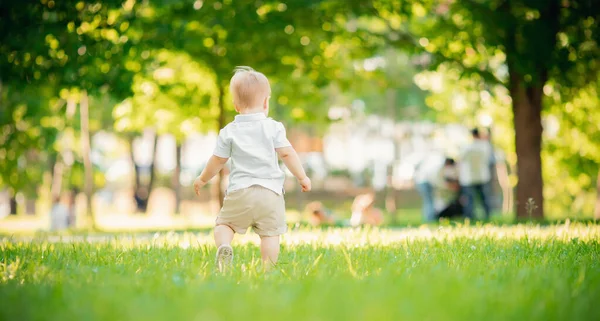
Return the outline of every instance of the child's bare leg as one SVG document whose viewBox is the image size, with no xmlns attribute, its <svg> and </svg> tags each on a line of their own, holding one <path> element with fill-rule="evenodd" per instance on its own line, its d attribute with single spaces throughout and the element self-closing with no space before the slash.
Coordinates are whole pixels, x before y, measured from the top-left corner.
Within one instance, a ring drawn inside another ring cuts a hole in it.
<svg viewBox="0 0 600 321">
<path fill-rule="evenodd" d="M 234 236 L 234 232 L 229 226 L 225 225 L 217 225 L 214 230 L 214 237 L 217 248 L 221 246 L 222 245 L 230 245 L 232 241 Z"/>
<path fill-rule="evenodd" d="M 220 272 L 224 272 L 227 268 L 231 266 L 233 259 L 233 250 L 230 244 L 234 236 L 234 232 L 229 226 L 223 225 L 217 225 L 214 230 L 214 235 L 215 241 L 217 248 L 216 260 L 216 264 Z"/>
<path fill-rule="evenodd" d="M 261 236 L 261 254 L 262 258 L 265 268 L 269 268 L 277 263 L 278 258 L 280 250 L 280 241 L 279 236 Z"/>
</svg>

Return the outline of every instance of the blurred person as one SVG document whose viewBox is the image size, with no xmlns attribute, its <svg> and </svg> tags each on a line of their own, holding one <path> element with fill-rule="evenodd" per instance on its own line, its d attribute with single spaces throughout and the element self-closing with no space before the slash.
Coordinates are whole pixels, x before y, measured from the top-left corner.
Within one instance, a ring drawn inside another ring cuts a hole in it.
<svg viewBox="0 0 600 321">
<path fill-rule="evenodd" d="M 477 196 L 482 204 L 484 211 L 486 220 L 490 218 L 490 197 L 488 191 L 488 187 L 491 179 L 491 175 L 489 163 L 491 158 L 492 151 L 489 142 L 482 136 L 477 128 L 471 131 L 473 139 L 472 143 L 470 144 L 462 151 L 459 163 L 459 181 L 461 186 L 461 190 L 464 194 L 466 198 L 465 209 L 465 216 L 470 219 L 475 219 L 474 213 L 475 199 Z"/>
<path fill-rule="evenodd" d="M 435 176 L 436 168 L 436 163 L 440 160 L 440 155 L 436 154 L 430 154 L 420 161 L 420 162 L 416 167 L 414 177 L 415 186 L 422 199 L 422 213 L 424 221 L 427 222 L 435 220 L 434 196 L 433 191 L 433 186 L 431 183 L 431 177 Z"/>
<path fill-rule="evenodd" d="M 312 225 L 316 226 L 327 225 L 335 225 L 335 220 L 321 202 L 315 201 L 310 203 L 306 205 L 306 210 L 309 214 L 309 221 Z"/>
<path fill-rule="evenodd" d="M 449 204 L 450 200 L 458 199 L 457 195 L 458 191 L 458 175 L 456 165 L 454 159 L 445 157 L 439 153 L 433 153 L 426 156 L 417 167 L 415 174 L 415 181 L 416 187 L 422 198 L 423 204 L 422 208 L 424 221 L 429 222 L 435 221 L 438 217 L 440 212 Z"/>
<path fill-rule="evenodd" d="M 444 182 L 439 182 L 434 193 L 434 200 L 436 212 L 436 218 L 449 218 L 462 216 L 464 212 L 464 208 L 461 199 L 458 168 L 454 159 L 452 158 L 445 158 L 444 165 L 441 171 L 441 178 Z"/>
<path fill-rule="evenodd" d="M 351 226 L 369 225 L 373 226 L 377 226 L 383 224 L 383 212 L 378 208 L 374 207 L 375 199 L 375 193 L 373 192 L 359 195 L 354 199 L 352 206 L 352 213 L 350 221 Z"/>
<path fill-rule="evenodd" d="M 239 113 L 232 122 L 220 130 L 214 151 L 206 166 L 194 183 L 195 192 L 199 195 L 201 187 L 205 186 L 224 166 L 227 161 L 231 158 L 231 169 L 228 189 L 214 229 L 214 237 L 217 248 L 216 261 L 217 267 L 222 271 L 232 263 L 233 251 L 231 244 L 235 233 L 244 234 L 250 226 L 261 237 L 261 254 L 265 269 L 277 263 L 280 250 L 280 236 L 287 231 L 283 185 L 285 178 L 284 172 L 279 167 L 277 156 L 281 158 L 288 169 L 297 179 L 304 193 L 311 190 L 311 183 L 302 166 L 299 157 L 287 138 L 284 125 L 268 117 L 271 88 L 268 80 L 265 75 L 248 67 L 237 67 L 230 83 L 230 90 L 235 110 Z"/>
</svg>

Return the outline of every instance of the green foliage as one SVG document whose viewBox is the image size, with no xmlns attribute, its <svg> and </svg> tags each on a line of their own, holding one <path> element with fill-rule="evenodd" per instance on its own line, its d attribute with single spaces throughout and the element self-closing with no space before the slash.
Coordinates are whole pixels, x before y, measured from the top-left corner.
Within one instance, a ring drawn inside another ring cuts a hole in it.
<svg viewBox="0 0 600 321">
<path fill-rule="evenodd" d="M 61 118 L 58 112 L 58 106 L 54 102 L 43 99 L 45 88 L 19 87 L 8 86 L 3 83 L 0 90 L 0 142 L 0 187 L 11 187 L 13 192 L 22 191 L 28 196 L 34 196 L 37 192 L 36 188 L 41 181 L 45 168 L 44 164 L 55 152 L 53 144 L 58 132 L 61 128 L 60 123 L 52 121 Z"/>
<path fill-rule="evenodd" d="M 36 100 L 38 115 L 26 115 L 28 125 L 38 131 L 47 127 L 42 121 L 59 131 L 69 128 L 70 143 L 76 143 L 79 122 L 66 120 L 65 100 L 78 98 L 78 92 L 84 88 L 92 95 L 91 124 L 94 131 L 110 125 L 110 102 L 128 98 L 114 108 L 115 129 L 121 132 L 138 132 L 149 125 L 154 125 L 159 133 L 172 133 L 179 140 L 192 131 L 213 129 L 219 114 L 219 89 L 223 96 L 225 111 L 230 117 L 234 110 L 225 91 L 233 68 L 238 65 L 250 65 L 267 74 L 272 80 L 275 93 L 283 96 L 274 98 L 276 115 L 288 121 L 311 121 L 323 119 L 323 108 L 309 108 L 318 105 L 319 89 L 329 78 L 324 72 L 334 60 L 321 58 L 324 51 L 330 59 L 340 50 L 334 47 L 328 48 L 331 34 L 321 29 L 322 16 L 313 16 L 322 1 L 281 3 L 275 2 L 257 3 L 253 1 L 238 2 L 224 1 L 163 1 L 137 3 L 133 1 L 105 1 L 90 3 L 79 1 L 50 1 L 44 0 L 0 4 L 2 15 L 0 22 L 0 73 L 5 97 L 10 94 L 15 105 L 25 103 L 11 88 L 27 88 L 29 102 Z M 35 137 L 30 134 L 17 138 L 15 129 L 19 120 L 13 117 L 12 109 L 5 109 L 2 120 L 5 153 L 2 171 L 3 184 L 20 190 L 30 181 L 40 180 L 18 174 L 36 163 L 37 158 L 28 163 L 23 163 L 24 153 L 45 150 L 45 146 L 72 148 L 63 142 L 55 144 L 56 133 Z M 38 165 L 27 173 L 41 173 L 48 169 Z M 48 100 L 58 107 L 48 107 Z"/>
<path fill-rule="evenodd" d="M 49 84 L 57 88 L 75 86 L 86 89 L 92 93 L 104 88 L 110 88 L 114 94 L 122 96 L 128 94 L 132 75 L 123 58 L 135 50 L 125 33 L 129 27 L 130 19 L 134 17 L 134 1 L 106 1 L 91 3 L 80 1 L 40 1 L 26 0 L 14 2 L 3 2 L 0 8 L 2 15 L 0 26 L 0 55 L 7 58 L 0 63 L 0 73 L 4 81 L 17 82 L 25 82 L 29 84 Z"/>
<path fill-rule="evenodd" d="M 596 199 L 596 183 L 598 172 L 600 168 L 600 126 L 600 116 L 599 105 L 600 79 L 599 79 L 578 90 L 567 89 L 556 84 L 549 84 L 544 88 L 547 95 L 547 125 L 551 127 L 552 132 L 547 133 L 545 149 L 543 153 L 546 179 L 550 183 L 545 192 L 551 206 L 558 212 L 568 212 L 573 215 L 592 216 Z"/>
<path fill-rule="evenodd" d="M 69 171 L 66 176 L 67 180 L 66 185 L 63 189 L 64 190 L 76 189 L 78 191 L 83 191 L 85 184 L 85 177 L 84 166 L 82 162 L 76 161 L 69 169 Z M 96 167 L 95 169 L 93 179 L 95 188 L 100 189 L 104 187 L 106 181 L 104 175 Z"/>
<path fill-rule="evenodd" d="M 418 120 L 426 118 L 427 110 L 425 102 L 426 93 L 417 86 L 413 80 L 418 71 L 413 59 L 406 54 L 397 50 L 388 49 L 373 58 L 365 60 L 358 69 L 355 81 L 350 85 L 349 93 L 355 99 L 362 99 L 365 103 L 365 112 L 388 117 L 397 121 Z"/>
<path fill-rule="evenodd" d="M 136 24 L 137 28 L 145 30 L 140 39 L 150 45 L 177 51 L 183 51 L 210 71 L 219 89 L 225 91 L 234 68 L 241 65 L 250 66 L 266 74 L 273 84 L 274 94 L 281 93 L 282 97 L 274 97 L 275 105 L 282 107 L 280 111 L 289 111 L 289 118 L 282 113 L 277 115 L 294 120 L 304 119 L 301 109 L 304 101 L 316 101 L 312 95 L 318 96 L 318 88 L 328 83 L 334 77 L 339 61 L 333 57 L 344 49 L 333 43 L 332 27 L 324 28 L 325 14 L 322 1 L 290 1 L 283 3 L 273 1 L 259 2 L 246 0 L 236 1 L 183 1 L 153 2 L 142 10 L 143 14 Z M 233 113 L 233 107 L 226 99 L 225 110 L 229 119 Z M 310 118 L 311 113 L 303 113 Z M 286 95 L 292 92 L 296 95 Z"/>
<path fill-rule="evenodd" d="M 423 105 L 429 105 L 437 121 L 476 124 L 483 115 L 494 118 L 494 142 L 506 151 L 510 166 L 517 166 L 513 118 L 509 106 L 518 99 L 510 83 L 522 86 L 530 102 L 536 89 L 544 106 L 544 122 L 558 123 L 558 132 L 544 137 L 543 163 L 546 195 L 552 212 L 564 213 L 566 207 L 575 213 L 591 213 L 598 159 L 598 70 L 600 33 L 595 26 L 600 19 L 600 6 L 589 0 L 507 0 L 345 1 L 323 0 L 162 0 L 156 1 L 106 0 L 91 2 L 72 0 L 0 1 L 0 186 L 35 194 L 35 185 L 56 155 L 69 149 L 80 159 L 78 111 L 68 119 L 66 102 L 84 89 L 91 94 L 91 132 L 109 128 L 130 136 L 152 126 L 160 133 L 171 133 L 180 141 L 192 131 L 215 130 L 217 124 L 230 120 L 235 112 L 226 89 L 234 67 L 245 64 L 265 73 L 272 83 L 271 116 L 288 124 L 300 124 L 314 133 L 322 133 L 328 122 L 327 111 L 331 104 L 349 106 L 356 98 L 366 102 L 366 112 L 402 119 L 432 118 Z M 385 59 L 385 67 L 365 69 L 364 58 Z M 423 66 L 433 70 L 413 77 Z"/>
<path fill-rule="evenodd" d="M 398 45 L 414 47 L 417 52 L 427 52 L 433 60 L 433 69 L 442 63 L 450 63 L 464 74 L 477 74 L 490 84 L 499 83 L 508 84 L 507 67 L 530 84 L 543 83 L 550 77 L 579 88 L 586 81 L 593 80 L 598 67 L 597 60 L 600 54 L 598 43 L 600 36 L 593 26 L 600 16 L 600 9 L 591 1 L 526 1 L 480 1 L 476 0 L 458 1 L 433 0 L 418 2 L 405 2 L 401 5 L 382 0 L 373 2 L 372 12 L 377 20 L 370 26 L 384 26 L 385 35 L 399 34 L 404 36 Z"/>
<path fill-rule="evenodd" d="M 2 134 L 2 167 L 0 171 L 0 185 L 34 194 L 37 183 L 41 182 L 42 173 L 48 170 L 50 166 L 44 166 L 48 158 L 56 158 L 55 140 L 59 137 L 58 133 L 68 127 L 77 128 L 65 115 L 74 111 L 67 111 L 65 100 L 67 96 L 74 95 L 76 100 L 78 90 L 85 89 L 94 94 L 105 95 L 109 92 L 118 97 L 126 97 L 130 91 L 132 72 L 123 59 L 132 48 L 128 38 L 123 33 L 128 29 L 134 2 L 108 1 L 89 3 L 81 1 L 26 1 L 0 2 L 0 68 L 2 104 L 0 128 Z M 102 115 L 101 110 L 106 110 L 103 105 L 103 109 L 94 109 L 92 116 Z"/>
<path fill-rule="evenodd" d="M 364 29 L 379 34 L 383 38 L 401 48 L 406 48 L 431 61 L 427 64 L 431 69 L 441 71 L 454 79 L 465 78 L 473 85 L 471 90 L 458 90 L 464 92 L 447 97 L 453 100 L 459 95 L 463 101 L 475 103 L 479 98 L 500 92 L 500 101 L 507 94 L 497 86 L 506 87 L 514 113 L 515 144 L 520 164 L 526 170 L 521 171 L 517 191 L 517 202 L 522 205 L 528 197 L 542 198 L 541 167 L 538 156 L 540 152 L 542 128 L 539 122 L 541 106 L 550 104 L 544 96 L 546 84 L 557 84 L 564 88 L 572 88 L 576 91 L 597 78 L 599 69 L 600 48 L 599 44 L 600 34 L 594 26 L 600 18 L 600 8 L 591 1 L 540 1 L 514 0 L 480 1 L 476 0 L 456 1 L 433 0 L 420 2 L 404 2 L 400 4 L 383 0 L 373 2 L 357 12 L 371 20 L 370 24 L 364 25 Z M 436 110 L 442 110 L 447 103 L 436 99 Z M 470 109 L 470 119 L 474 119 L 478 109 Z M 517 214 L 524 215 L 523 207 L 519 205 Z M 584 186 L 594 179 L 582 179 Z M 446 114 L 441 117 L 457 118 Z M 543 215 L 543 204 L 539 206 Z"/>
<path fill-rule="evenodd" d="M 526 226 L 506 227 L 446 227 L 440 230 L 410 229 L 404 231 L 343 229 L 319 230 L 304 229 L 285 235 L 279 265 L 270 274 L 260 271 L 260 252 L 254 235 L 242 237 L 243 243 L 234 243 L 235 259 L 233 271 L 219 276 L 214 267 L 214 248 L 212 237 L 206 234 L 158 234 L 154 236 L 103 236 L 95 243 L 91 241 L 51 243 L 39 238 L 35 243 L 4 239 L 0 246 L 3 257 L 0 268 L 0 318 L 9 320 L 68 319 L 105 320 L 230 320 L 251 319 L 294 320 L 319 319 L 336 320 L 595 320 L 600 316 L 594 304 L 599 298 L 600 279 L 598 257 L 600 230 L 597 225 L 570 224 L 543 228 Z"/>
<path fill-rule="evenodd" d="M 196 131 L 214 129 L 219 112 L 217 104 L 218 94 L 214 79 L 210 71 L 184 53 L 175 53 L 165 50 L 158 50 L 152 53 L 153 60 L 145 67 L 144 72 L 135 76 L 132 86 L 133 96 L 115 106 L 113 113 L 115 120 L 115 129 L 119 132 L 140 132 L 147 127 L 154 127 L 159 134 L 172 133 L 180 141 L 188 135 Z"/>
<path fill-rule="evenodd" d="M 598 123 L 600 101 L 597 96 L 599 82 L 593 82 L 579 90 L 564 88 L 555 83 L 550 83 L 545 86 L 546 102 L 543 120 L 545 129 L 542 162 L 545 183 L 544 192 L 546 200 L 548 218 L 569 217 L 591 217 L 596 197 L 596 178 L 600 165 L 598 145 L 599 134 Z M 502 150 L 510 167 L 516 167 L 516 154 L 514 148 L 514 135 L 509 93 L 502 85 L 486 86 L 479 77 L 460 77 L 460 73 L 445 63 L 434 72 L 430 71 L 419 74 L 416 78 L 419 85 L 430 92 L 426 100 L 428 105 L 438 113 L 436 117 L 440 122 L 460 123 L 470 126 L 482 126 L 481 122 L 483 118 L 488 117 L 493 121 L 493 142 L 496 147 Z M 516 186 L 517 178 L 513 171 L 510 178 L 512 186 Z"/>
</svg>

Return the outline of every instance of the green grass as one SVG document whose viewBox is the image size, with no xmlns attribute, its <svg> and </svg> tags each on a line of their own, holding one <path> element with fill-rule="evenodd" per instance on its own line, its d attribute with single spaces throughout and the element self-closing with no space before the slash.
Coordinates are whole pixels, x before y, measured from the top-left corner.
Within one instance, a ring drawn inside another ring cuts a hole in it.
<svg viewBox="0 0 600 321">
<path fill-rule="evenodd" d="M 279 268 L 266 274 L 261 272 L 255 234 L 237 238 L 234 247 L 236 256 L 234 270 L 224 275 L 217 274 L 213 266 L 215 249 L 208 233 L 167 233 L 131 236 L 122 234 L 104 238 L 82 238 L 60 239 L 50 236 L 27 240 L 6 238 L 0 241 L 0 320 L 370 320 L 600 320 L 600 311 L 595 306 L 600 299 L 600 225 L 578 223 L 543 227 L 524 225 L 502 227 L 486 226 L 471 227 L 463 226 L 394 230 L 364 229 L 296 230 L 284 236 Z"/>
</svg>

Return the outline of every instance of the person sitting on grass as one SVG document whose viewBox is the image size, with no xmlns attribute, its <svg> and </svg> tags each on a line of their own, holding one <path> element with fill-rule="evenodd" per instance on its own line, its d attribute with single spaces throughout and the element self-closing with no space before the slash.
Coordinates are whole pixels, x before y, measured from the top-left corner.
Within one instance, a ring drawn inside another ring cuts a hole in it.
<svg viewBox="0 0 600 321">
<path fill-rule="evenodd" d="M 309 221 L 313 226 L 332 225 L 336 224 L 335 220 L 321 202 L 315 201 L 310 203 L 306 205 L 306 210 L 309 214 Z"/>
<path fill-rule="evenodd" d="M 266 268 L 276 264 L 280 250 L 280 236 L 287 231 L 283 185 L 285 176 L 278 163 L 277 154 L 281 158 L 289 170 L 298 180 L 303 192 L 311 191 L 311 182 L 301 165 L 298 155 L 286 137 L 286 130 L 281 123 L 267 117 L 269 110 L 269 101 L 271 90 L 267 76 L 248 67 L 237 67 L 229 84 L 235 110 L 239 113 L 232 122 L 220 130 L 214 151 L 202 173 L 195 179 L 194 186 L 196 194 L 200 194 L 200 188 L 207 184 L 224 166 L 231 157 L 231 169 L 228 188 L 224 202 L 216 221 L 214 236 L 217 248 L 216 263 L 220 271 L 231 265 L 233 258 L 233 251 L 231 244 L 235 233 L 244 234 L 250 226 L 261 238 L 261 256 Z"/>
<path fill-rule="evenodd" d="M 463 216 L 464 210 L 463 204 L 461 201 L 461 197 L 459 181 L 459 175 L 457 166 L 455 160 L 447 157 L 441 170 L 441 176 L 438 175 L 436 187 L 434 191 L 434 204 L 436 212 L 436 218 L 454 218 Z"/>
<path fill-rule="evenodd" d="M 383 215 L 382 211 L 374 206 L 375 202 L 375 193 L 373 192 L 357 195 L 353 202 L 352 207 L 352 213 L 350 221 L 351 226 L 369 225 L 374 226 L 380 226 L 383 222 Z"/>
</svg>

